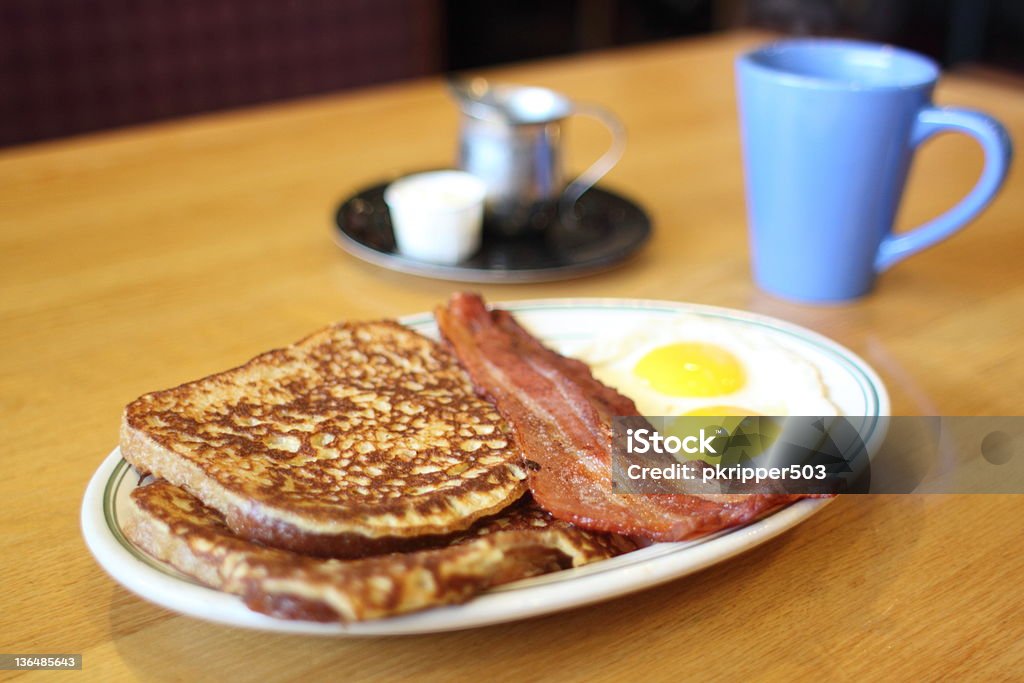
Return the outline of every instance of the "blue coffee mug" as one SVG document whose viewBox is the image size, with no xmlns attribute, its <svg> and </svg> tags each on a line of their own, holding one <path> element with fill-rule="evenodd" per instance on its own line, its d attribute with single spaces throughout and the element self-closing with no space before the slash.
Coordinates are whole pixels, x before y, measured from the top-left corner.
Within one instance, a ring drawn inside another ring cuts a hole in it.
<svg viewBox="0 0 1024 683">
<path fill-rule="evenodd" d="M 771 44 L 740 57 L 736 65 L 754 279 L 763 290 L 788 298 L 812 302 L 840 301 L 862 296 L 870 290 L 877 274 L 899 261 L 946 238 L 963 227 L 989 203 L 1003 183 L 1013 153 L 1010 138 L 1000 123 L 982 112 L 933 106 L 930 98 L 940 70 L 932 60 L 907 50 L 865 42 L 831 39 L 794 39 Z M 920 143 L 943 131 L 964 132 L 976 138 L 985 152 L 985 167 L 977 184 L 961 202 L 941 216 L 907 233 L 895 234 L 891 231 L 913 154 Z"/>
</svg>

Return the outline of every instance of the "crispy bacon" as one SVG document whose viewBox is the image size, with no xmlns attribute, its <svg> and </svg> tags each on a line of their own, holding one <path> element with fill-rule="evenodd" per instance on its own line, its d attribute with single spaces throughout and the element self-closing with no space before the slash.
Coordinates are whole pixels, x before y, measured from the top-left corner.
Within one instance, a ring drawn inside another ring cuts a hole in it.
<svg viewBox="0 0 1024 683">
<path fill-rule="evenodd" d="M 704 495 L 663 494 L 625 495 L 612 492 L 613 417 L 640 416 L 633 401 L 596 380 L 585 363 L 559 355 L 544 346 L 517 323 L 508 311 L 487 309 L 482 299 L 475 294 L 455 293 L 447 306 L 436 309 L 437 325 L 473 381 L 477 391 L 491 400 L 511 427 L 527 462 L 531 489 L 537 502 L 557 518 L 590 530 L 620 533 L 660 541 L 676 541 L 690 539 L 751 521 L 802 496 L 782 494 Z"/>
</svg>

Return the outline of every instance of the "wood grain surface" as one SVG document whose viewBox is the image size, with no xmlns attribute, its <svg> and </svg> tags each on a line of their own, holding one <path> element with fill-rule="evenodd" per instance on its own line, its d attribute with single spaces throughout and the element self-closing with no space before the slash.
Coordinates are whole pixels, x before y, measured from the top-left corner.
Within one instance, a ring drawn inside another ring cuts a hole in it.
<svg viewBox="0 0 1024 683">
<path fill-rule="evenodd" d="M 1024 676 L 1023 498 L 1011 496 L 847 496 L 781 538 L 695 576 L 610 602 L 542 618 L 459 633 L 385 639 L 321 639 L 250 632 L 196 621 L 148 604 L 112 582 L 89 555 L 79 531 L 79 507 L 87 479 L 116 442 L 120 409 L 135 396 L 229 367 L 337 319 L 395 316 L 429 310 L 457 286 L 388 272 L 356 261 L 333 246 L 329 225 L 335 205 L 353 189 L 404 170 L 449 164 L 454 157 L 456 115 L 439 78 L 0 151 L 0 435 L 2 439 L 0 652 L 82 652 L 86 680 L 223 680 L 660 680 L 813 677 L 922 680 L 958 677 L 1017 680 Z M 605 182 L 643 202 L 655 221 L 656 235 L 640 256 L 611 273 L 563 283 L 480 287 L 491 300 L 563 296 L 646 297 L 722 305 L 774 315 L 823 333 L 858 352 L 879 370 L 892 394 L 895 414 L 1021 414 L 1024 377 L 1024 179 L 1015 170 L 992 207 L 966 231 L 884 274 L 874 294 L 850 306 L 805 308 L 760 294 L 749 278 L 732 59 L 765 37 L 747 32 L 491 71 L 495 78 L 550 86 L 617 111 L 630 130 L 628 152 Z M 928 144 L 916 160 L 899 224 L 914 225 L 954 204 L 981 172 L 981 152 L 967 137 L 945 136 Z M 1017 141 L 1024 141 L 1024 90 L 955 73 L 942 81 L 935 100 L 984 109 L 1004 121 Z M 569 133 L 571 167 L 583 168 L 608 142 L 599 126 L 580 120 Z M 84 680 L 76 672 L 38 676 Z"/>
</svg>

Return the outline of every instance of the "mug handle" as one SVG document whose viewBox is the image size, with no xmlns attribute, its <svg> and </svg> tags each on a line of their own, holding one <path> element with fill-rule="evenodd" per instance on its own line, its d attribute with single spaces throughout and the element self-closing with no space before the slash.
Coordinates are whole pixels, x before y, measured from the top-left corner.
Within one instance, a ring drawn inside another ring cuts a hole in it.
<svg viewBox="0 0 1024 683">
<path fill-rule="evenodd" d="M 623 155 L 625 149 L 626 133 L 625 128 L 621 121 L 608 110 L 597 105 L 587 104 L 573 104 L 573 114 L 595 119 L 604 125 L 612 135 L 612 141 L 607 151 L 595 162 L 568 185 L 563 192 L 561 197 L 559 211 L 563 219 L 576 221 L 575 206 L 580 197 L 617 164 Z"/>
<path fill-rule="evenodd" d="M 915 148 L 939 132 L 948 131 L 965 133 L 975 138 L 984 150 L 985 166 L 978 181 L 969 194 L 950 210 L 927 223 L 908 232 L 888 235 L 881 242 L 874 266 L 879 272 L 908 257 L 947 238 L 964 227 L 990 202 L 1003 184 L 1012 156 L 1012 142 L 1006 130 L 998 121 L 984 113 L 966 109 L 938 107 L 930 104 L 919 112 L 912 133 L 910 145 Z"/>
</svg>

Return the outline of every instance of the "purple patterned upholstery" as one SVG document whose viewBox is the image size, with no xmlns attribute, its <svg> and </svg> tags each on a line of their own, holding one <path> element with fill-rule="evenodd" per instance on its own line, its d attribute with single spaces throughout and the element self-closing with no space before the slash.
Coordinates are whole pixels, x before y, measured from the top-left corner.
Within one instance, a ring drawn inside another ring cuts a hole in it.
<svg viewBox="0 0 1024 683">
<path fill-rule="evenodd" d="M 442 38 L 438 0 L 5 0 L 0 3 L 0 146 L 139 122 L 347 88 L 432 73 L 438 69 Z"/>
</svg>

